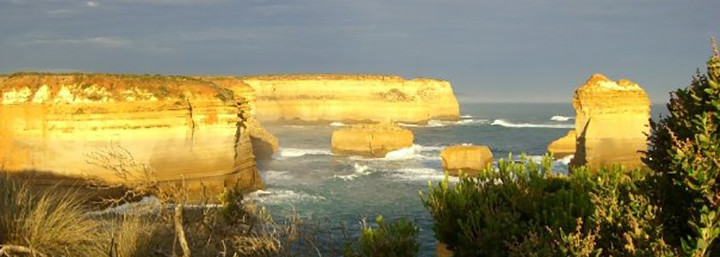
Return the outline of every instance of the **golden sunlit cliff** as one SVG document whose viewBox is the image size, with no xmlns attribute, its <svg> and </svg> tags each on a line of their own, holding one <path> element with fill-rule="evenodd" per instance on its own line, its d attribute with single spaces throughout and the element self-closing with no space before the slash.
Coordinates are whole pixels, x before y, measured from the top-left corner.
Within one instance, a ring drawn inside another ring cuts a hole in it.
<svg viewBox="0 0 720 257">
<path fill-rule="evenodd" d="M 442 80 L 421 78 L 408 80 L 399 76 L 385 75 L 318 74 L 298 74 L 294 75 L 243 76 L 243 81 L 256 90 L 256 116 L 260 121 L 281 122 L 304 122 L 317 123 L 337 121 L 348 122 L 360 122 L 364 121 L 381 122 L 389 121 L 413 123 L 425 123 L 429 120 L 459 120 L 459 106 L 449 82 Z"/>
<path fill-rule="evenodd" d="M 647 94 L 639 85 L 631 81 L 624 79 L 615 82 L 600 74 L 593 74 L 585 83 L 576 89 L 573 98 L 573 103 L 576 113 L 575 123 L 576 141 L 575 155 L 570 164 L 575 165 L 607 165 L 616 163 L 631 167 L 641 166 L 642 151 L 647 150 L 646 135 L 649 131 L 650 102 Z"/>
<path fill-rule="evenodd" d="M 184 180 L 191 190 L 200 190 L 203 185 L 211 190 L 239 184 L 246 192 L 264 187 L 256 170 L 250 135 L 244 128 L 249 107 L 234 91 L 203 80 L 179 76 L 104 74 L 65 74 L 19 73 L 8 76 L 0 82 L 0 170 L 15 172 L 34 170 L 70 177 L 91 177 L 113 182 L 121 181 L 112 171 L 99 167 L 98 163 L 125 162 L 121 160 L 104 160 L 96 158 L 115 152 L 126 152 L 132 155 L 132 161 L 148 165 L 154 172 L 157 180 L 174 183 Z"/>
</svg>

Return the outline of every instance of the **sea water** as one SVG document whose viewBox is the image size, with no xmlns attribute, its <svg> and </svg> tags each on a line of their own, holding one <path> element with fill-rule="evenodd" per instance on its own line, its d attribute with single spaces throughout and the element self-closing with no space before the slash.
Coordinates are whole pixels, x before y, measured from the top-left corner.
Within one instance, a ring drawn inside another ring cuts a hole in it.
<svg viewBox="0 0 720 257">
<path fill-rule="evenodd" d="M 278 216 L 294 212 L 308 219 L 328 221 L 335 230 L 335 236 L 322 239 L 333 241 L 319 243 L 341 245 L 344 240 L 339 230 L 346 230 L 352 235 L 359 232 L 359 222 L 363 217 L 372 222 L 379 214 L 386 220 L 405 217 L 415 222 L 420 229 L 420 256 L 435 256 L 437 243 L 432 231 L 432 219 L 420 200 L 419 191 L 427 192 L 428 183 L 436 183 L 444 178 L 439 153 L 446 146 L 461 144 L 487 145 L 491 148 L 495 158 L 505 158 L 511 153 L 515 159 L 522 153 L 539 162 L 549 143 L 563 136 L 574 127 L 574 112 L 570 104 L 461 104 L 461 120 L 455 122 L 431 121 L 426 125 L 398 124 L 412 130 L 415 136 L 415 146 L 389 153 L 385 158 L 371 159 L 354 156 L 336 156 L 331 153 L 330 147 L 332 131 L 347 125 L 340 122 L 334 122 L 323 125 L 295 125 L 269 126 L 268 130 L 278 137 L 281 149 L 274 159 L 260 164 L 261 174 L 268 188 L 249 196 Z M 557 172 L 566 172 L 568 159 L 555 161 L 552 168 Z M 664 106 L 656 104 L 653 108 L 653 117 L 666 112 Z"/>
</svg>

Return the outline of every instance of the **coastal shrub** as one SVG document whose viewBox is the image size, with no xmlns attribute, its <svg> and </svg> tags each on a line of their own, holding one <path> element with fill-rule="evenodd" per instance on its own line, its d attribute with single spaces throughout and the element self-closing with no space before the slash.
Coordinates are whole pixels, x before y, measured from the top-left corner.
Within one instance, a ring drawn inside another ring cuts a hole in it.
<svg viewBox="0 0 720 257">
<path fill-rule="evenodd" d="M 46 190 L 31 187 L 26 183 L 3 176 L 0 180 L 0 228 L 0 256 L 30 255 L 49 256 L 104 256 L 108 240 L 101 232 L 101 223 L 86 216 L 82 198 L 76 192 L 54 188 Z"/>
<path fill-rule="evenodd" d="M 657 203 L 663 210 L 662 219 L 667 231 L 665 236 L 669 243 L 682 246 L 685 256 L 709 256 L 709 251 L 720 252 L 720 244 L 717 239 L 720 229 L 720 186 L 717 182 L 720 177 L 720 133 L 718 126 L 720 122 L 720 51 L 713 39 L 713 54 L 707 63 L 707 75 L 699 72 L 693 76 L 690 86 L 673 91 L 667 107 L 670 116 L 663 117 L 657 122 L 651 122 L 651 133 L 648 138 L 649 148 L 644 161 L 651 169 L 657 172 L 658 179 L 653 191 Z"/>
<path fill-rule="evenodd" d="M 436 185 L 430 184 L 428 196 L 421 196 L 423 203 L 434 219 L 433 229 L 437 239 L 455 252 L 455 256 L 645 256 L 670 255 L 674 252 L 662 239 L 663 228 L 658 218 L 659 207 L 654 206 L 645 193 L 645 180 L 649 175 L 649 171 L 639 170 L 626 171 L 618 167 L 602 168 L 595 172 L 585 168 L 578 168 L 567 176 L 550 172 L 552 158 L 545 156 L 540 165 L 524 159 L 518 162 L 499 159 L 497 170 L 487 169 L 479 173 L 477 177 L 463 177 L 453 186 L 447 178 Z"/>
<path fill-rule="evenodd" d="M 404 257 L 417 256 L 419 249 L 418 237 L 419 233 L 419 229 L 410 221 L 404 218 L 389 222 L 384 222 L 381 215 L 376 218 L 377 228 L 373 228 L 363 221 L 361 233 L 354 247 L 352 243 L 348 243 L 344 255 L 346 257 Z"/>
</svg>

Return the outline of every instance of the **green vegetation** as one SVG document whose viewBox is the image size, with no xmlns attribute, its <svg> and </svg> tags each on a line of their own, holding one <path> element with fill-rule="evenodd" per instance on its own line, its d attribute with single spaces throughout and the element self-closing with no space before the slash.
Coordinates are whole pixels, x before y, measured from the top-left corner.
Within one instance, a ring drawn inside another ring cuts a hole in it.
<svg viewBox="0 0 720 257">
<path fill-rule="evenodd" d="M 363 221 L 363 226 L 360 237 L 355 244 L 349 243 L 346 247 L 344 257 L 397 257 L 416 256 L 419 250 L 419 245 L 418 241 L 419 229 L 411 222 L 403 218 L 389 223 L 383 222 L 382 216 L 378 216 L 376 220 L 378 228 L 373 228 Z"/>
<path fill-rule="evenodd" d="M 717 239 L 720 234 L 720 165 L 720 52 L 714 44 L 714 54 L 708 62 L 708 75 L 697 73 L 689 87 L 672 92 L 668 107 L 671 115 L 651 124 L 652 133 L 648 139 L 649 149 L 644 160 L 649 170 L 626 170 L 620 167 L 600 167 L 595 173 L 585 166 L 573 169 L 568 176 L 549 173 L 551 160 L 547 155 L 540 165 L 523 160 L 519 162 L 500 160 L 496 170 L 490 169 L 480 172 L 476 178 L 462 178 L 455 186 L 450 186 L 448 180 L 430 186 L 428 195 L 420 198 L 435 220 L 434 229 L 436 238 L 455 252 L 455 256 L 685 256 L 702 257 L 720 253 L 720 244 Z"/>
</svg>

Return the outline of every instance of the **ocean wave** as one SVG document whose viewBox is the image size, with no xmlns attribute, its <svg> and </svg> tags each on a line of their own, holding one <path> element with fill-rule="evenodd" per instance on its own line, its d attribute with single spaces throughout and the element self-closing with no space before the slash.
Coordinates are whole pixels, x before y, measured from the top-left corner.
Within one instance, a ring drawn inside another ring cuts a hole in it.
<svg viewBox="0 0 720 257">
<path fill-rule="evenodd" d="M 460 118 L 463 119 L 469 119 L 474 117 L 471 115 L 461 115 Z"/>
<path fill-rule="evenodd" d="M 425 183 L 429 181 L 439 181 L 445 179 L 445 173 L 444 171 L 431 168 L 423 167 L 417 168 L 407 168 L 399 169 L 392 171 L 390 176 L 393 178 L 402 180 L 407 181 L 419 181 Z M 457 182 L 459 179 L 453 176 L 449 177 L 450 182 Z"/>
<path fill-rule="evenodd" d="M 574 124 L 543 124 L 521 123 L 513 123 L 500 119 L 495 119 L 491 124 L 491 125 L 507 127 L 512 128 L 574 128 Z"/>
<path fill-rule="evenodd" d="M 485 119 L 462 119 L 458 121 L 451 121 L 429 120 L 427 124 L 423 125 L 407 123 L 397 123 L 399 126 L 410 127 L 433 128 L 436 127 L 441 127 L 463 125 L 486 124 L 490 122 Z"/>
<path fill-rule="evenodd" d="M 347 126 L 347 124 L 340 122 L 332 122 L 328 125 L 332 126 L 337 127 Z"/>
<path fill-rule="evenodd" d="M 293 157 L 299 157 L 307 155 L 332 155 L 332 151 L 325 149 L 312 149 L 290 148 L 281 148 L 280 153 L 280 157 L 290 158 Z"/>
<path fill-rule="evenodd" d="M 356 163 L 354 163 L 353 166 L 353 171 L 351 174 L 343 175 L 335 175 L 334 178 L 336 178 L 344 180 L 352 180 L 358 177 L 370 174 L 372 172 L 368 172 L 369 168 L 369 166 Z"/>
<path fill-rule="evenodd" d="M 311 201 L 315 202 L 325 200 L 325 198 L 321 196 L 317 195 L 311 195 L 306 193 L 293 191 L 292 190 L 271 188 L 266 190 L 259 190 L 251 193 L 247 195 L 247 200 L 253 200 L 260 203 L 273 204 L 284 204 L 300 202 Z"/>
<path fill-rule="evenodd" d="M 557 115 L 555 115 L 551 117 L 550 120 L 555 121 L 567 121 L 575 118 L 573 117 L 563 116 Z"/>
<path fill-rule="evenodd" d="M 264 173 L 264 178 L 266 183 L 270 183 L 271 184 L 276 181 L 285 181 L 294 179 L 294 178 L 290 173 L 289 171 L 280 171 L 269 170 L 267 171 L 261 172 Z"/>
</svg>

